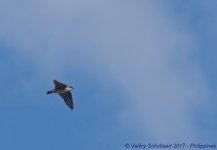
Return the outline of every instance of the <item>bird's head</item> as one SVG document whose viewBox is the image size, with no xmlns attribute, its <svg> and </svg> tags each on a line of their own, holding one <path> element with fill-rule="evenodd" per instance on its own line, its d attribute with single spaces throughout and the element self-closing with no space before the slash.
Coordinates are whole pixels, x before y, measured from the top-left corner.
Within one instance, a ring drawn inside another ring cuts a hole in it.
<svg viewBox="0 0 217 150">
<path fill-rule="evenodd" d="M 70 91 L 71 90 L 74 90 L 75 88 L 71 86 L 69 86 Z"/>
</svg>

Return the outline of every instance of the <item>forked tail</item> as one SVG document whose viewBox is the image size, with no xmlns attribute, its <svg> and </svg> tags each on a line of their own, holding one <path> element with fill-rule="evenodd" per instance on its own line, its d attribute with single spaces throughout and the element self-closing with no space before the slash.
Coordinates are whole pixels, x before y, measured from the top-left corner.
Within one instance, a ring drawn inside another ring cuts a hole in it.
<svg viewBox="0 0 217 150">
<path fill-rule="evenodd" d="M 47 94 L 50 94 L 55 92 L 52 90 L 48 91 L 47 90 Z"/>
</svg>

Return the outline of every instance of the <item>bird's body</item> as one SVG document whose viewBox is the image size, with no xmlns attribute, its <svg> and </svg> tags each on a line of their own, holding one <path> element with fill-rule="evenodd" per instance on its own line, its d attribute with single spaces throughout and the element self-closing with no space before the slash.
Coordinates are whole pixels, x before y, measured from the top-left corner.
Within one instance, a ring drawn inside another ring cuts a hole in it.
<svg viewBox="0 0 217 150">
<path fill-rule="evenodd" d="M 64 100 L 66 104 L 67 104 L 69 108 L 73 109 L 74 105 L 73 107 L 73 101 L 72 96 L 70 91 L 75 88 L 72 88 L 74 87 L 68 86 L 55 80 L 53 81 L 55 85 L 55 89 L 48 91 L 47 90 L 47 94 L 56 93 L 60 95 Z"/>
<path fill-rule="evenodd" d="M 62 94 L 67 93 L 65 92 L 69 92 L 73 89 L 70 87 L 66 87 L 66 88 L 62 90 L 63 89 L 54 89 L 52 90 L 47 92 L 47 94 L 55 93 Z"/>
</svg>

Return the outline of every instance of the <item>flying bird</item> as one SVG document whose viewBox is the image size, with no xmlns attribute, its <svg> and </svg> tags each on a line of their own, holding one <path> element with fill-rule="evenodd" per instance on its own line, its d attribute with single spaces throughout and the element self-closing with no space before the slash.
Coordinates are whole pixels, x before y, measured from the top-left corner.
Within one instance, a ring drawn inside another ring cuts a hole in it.
<svg viewBox="0 0 217 150">
<path fill-rule="evenodd" d="M 65 84 L 58 82 L 60 81 L 55 80 L 53 81 L 55 85 L 55 89 L 53 89 L 49 91 L 47 91 L 47 94 L 56 93 L 58 94 L 62 97 L 69 108 L 73 109 L 74 105 L 73 104 L 73 100 L 72 95 L 70 91 L 74 89 L 73 87 L 65 85 Z"/>
</svg>

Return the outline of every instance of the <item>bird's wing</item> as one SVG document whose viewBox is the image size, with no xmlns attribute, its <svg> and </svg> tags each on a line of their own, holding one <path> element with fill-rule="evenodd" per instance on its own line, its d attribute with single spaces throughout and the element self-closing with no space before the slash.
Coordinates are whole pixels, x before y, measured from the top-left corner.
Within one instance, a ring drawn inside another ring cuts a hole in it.
<svg viewBox="0 0 217 150">
<path fill-rule="evenodd" d="M 55 85 L 55 89 L 57 90 L 60 89 L 58 90 L 65 89 L 67 86 L 66 85 L 55 80 L 53 81 Z"/>
<path fill-rule="evenodd" d="M 72 109 L 73 109 L 74 105 L 73 107 L 73 103 L 72 94 L 70 92 L 66 92 L 66 93 L 59 94 L 64 100 L 68 107 Z"/>
</svg>

